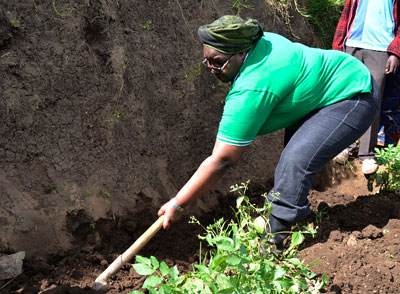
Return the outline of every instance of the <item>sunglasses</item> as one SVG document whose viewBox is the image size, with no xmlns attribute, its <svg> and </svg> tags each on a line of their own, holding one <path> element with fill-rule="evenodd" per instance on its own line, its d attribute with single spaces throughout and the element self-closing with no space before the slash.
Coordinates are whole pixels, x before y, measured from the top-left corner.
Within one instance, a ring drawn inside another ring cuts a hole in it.
<svg viewBox="0 0 400 294">
<path fill-rule="evenodd" d="M 211 65 L 208 59 L 206 57 L 202 62 L 202 64 L 208 68 L 208 69 L 213 70 L 216 72 L 221 73 L 229 62 L 230 60 L 235 54 L 232 54 L 224 63 L 222 66 L 218 67 Z"/>
</svg>

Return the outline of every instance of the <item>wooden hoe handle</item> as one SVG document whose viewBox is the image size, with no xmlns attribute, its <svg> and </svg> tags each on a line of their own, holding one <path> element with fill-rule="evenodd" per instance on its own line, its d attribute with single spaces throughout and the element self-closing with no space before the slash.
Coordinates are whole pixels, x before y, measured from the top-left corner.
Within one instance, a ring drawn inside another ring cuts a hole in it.
<svg viewBox="0 0 400 294">
<path fill-rule="evenodd" d="M 124 253 L 117 257 L 107 269 L 96 279 L 94 284 L 92 288 L 95 290 L 107 290 L 107 280 L 114 274 L 127 262 L 135 255 L 137 254 L 140 249 L 144 247 L 153 236 L 161 229 L 164 219 L 164 215 L 162 215 L 127 249 Z"/>
</svg>

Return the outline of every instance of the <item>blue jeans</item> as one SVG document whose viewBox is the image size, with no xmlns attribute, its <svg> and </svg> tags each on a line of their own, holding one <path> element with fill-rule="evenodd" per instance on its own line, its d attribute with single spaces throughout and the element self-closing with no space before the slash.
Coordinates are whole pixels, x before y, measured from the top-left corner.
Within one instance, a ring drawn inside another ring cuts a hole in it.
<svg viewBox="0 0 400 294">
<path fill-rule="evenodd" d="M 314 182 L 315 176 L 323 167 L 327 163 L 344 149 L 359 138 L 370 126 L 378 109 L 379 95 L 379 90 L 374 80 L 372 93 L 357 94 L 352 98 L 315 110 L 306 117 L 288 142 L 282 153 L 275 171 L 273 190 L 268 194 L 268 201 L 272 201 L 272 216 L 287 224 L 294 224 L 308 216 L 310 212 L 307 196 Z"/>
</svg>

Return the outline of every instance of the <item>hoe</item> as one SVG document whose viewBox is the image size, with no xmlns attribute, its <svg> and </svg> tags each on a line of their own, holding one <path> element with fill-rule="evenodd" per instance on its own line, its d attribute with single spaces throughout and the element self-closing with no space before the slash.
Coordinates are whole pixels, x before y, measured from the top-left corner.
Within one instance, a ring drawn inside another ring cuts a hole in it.
<svg viewBox="0 0 400 294">
<path fill-rule="evenodd" d="M 163 223 L 164 217 L 163 214 L 127 249 L 124 253 L 117 257 L 107 269 L 97 277 L 94 284 L 92 288 L 97 291 L 107 291 L 109 288 L 107 284 L 107 280 L 114 274 L 127 262 L 135 255 L 136 255 L 141 248 L 146 245 L 149 240 L 161 229 Z"/>
</svg>

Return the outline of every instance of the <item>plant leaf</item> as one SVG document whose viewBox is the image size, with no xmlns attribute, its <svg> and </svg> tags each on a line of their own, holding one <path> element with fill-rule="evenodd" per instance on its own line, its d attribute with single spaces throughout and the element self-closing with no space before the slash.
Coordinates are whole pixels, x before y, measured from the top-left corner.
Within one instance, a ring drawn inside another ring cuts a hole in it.
<svg viewBox="0 0 400 294">
<path fill-rule="evenodd" d="M 137 263 L 139 264 L 134 264 L 132 265 L 136 272 L 141 275 L 149 275 L 154 273 L 156 271 L 149 266 L 150 265 L 145 264 Z"/>
<path fill-rule="evenodd" d="M 157 276 L 149 276 L 145 281 L 143 284 L 142 288 L 149 289 L 147 288 L 155 287 L 163 281 L 163 279 Z"/>
<path fill-rule="evenodd" d="M 300 232 L 297 231 L 292 234 L 291 246 L 297 246 L 301 244 L 302 242 L 303 244 L 304 239 L 305 239 L 303 234 Z"/>
<path fill-rule="evenodd" d="M 160 270 L 162 275 L 164 276 L 169 274 L 169 268 L 167 264 L 163 261 L 162 261 L 160 265 Z"/>
<path fill-rule="evenodd" d="M 286 274 L 286 270 L 284 268 L 278 267 L 277 267 L 274 272 L 274 280 L 276 280 L 281 278 Z"/>
<path fill-rule="evenodd" d="M 226 263 L 230 265 L 236 266 L 237 265 L 241 262 L 242 259 L 237 255 L 236 254 L 233 254 L 229 255 L 226 259 Z"/>
<path fill-rule="evenodd" d="M 170 275 L 173 280 L 177 279 L 177 278 L 179 274 L 179 272 L 176 265 L 175 266 L 171 268 L 169 274 L 170 272 Z"/>
<path fill-rule="evenodd" d="M 237 198 L 236 201 L 236 207 L 239 208 L 244 200 L 244 196 L 241 196 Z"/>
<path fill-rule="evenodd" d="M 258 216 L 254 221 L 254 225 L 256 229 L 256 231 L 260 234 L 264 233 L 266 227 L 266 223 L 263 217 L 264 216 Z"/>
<path fill-rule="evenodd" d="M 151 263 L 153 265 L 154 269 L 158 269 L 159 267 L 159 263 L 157 259 L 153 256 L 150 257 Z"/>
<path fill-rule="evenodd" d="M 223 236 L 219 236 L 215 238 L 214 237 L 213 241 L 216 245 L 218 249 L 226 251 L 234 251 L 234 242 L 231 238 Z"/>
<path fill-rule="evenodd" d="M 150 266 L 151 264 L 151 262 L 149 258 L 138 255 L 136 257 L 136 262 L 139 263 L 146 264 Z"/>
</svg>

